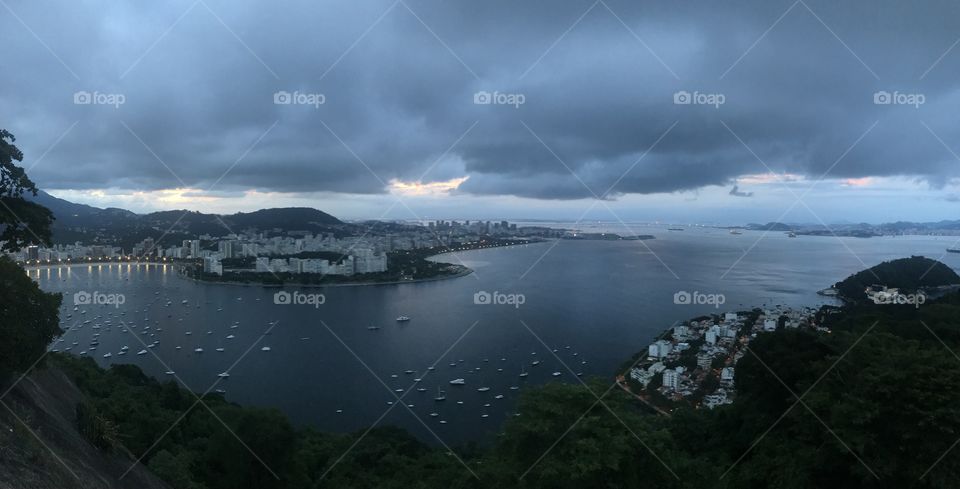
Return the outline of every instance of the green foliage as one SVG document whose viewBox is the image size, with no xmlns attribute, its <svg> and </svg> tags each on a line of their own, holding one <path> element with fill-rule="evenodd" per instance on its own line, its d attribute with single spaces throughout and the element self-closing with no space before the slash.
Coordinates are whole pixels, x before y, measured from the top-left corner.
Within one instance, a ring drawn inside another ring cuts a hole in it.
<svg viewBox="0 0 960 489">
<path fill-rule="evenodd" d="M 100 414 L 91 406 L 85 402 L 77 403 L 75 411 L 78 430 L 91 444 L 100 449 L 106 451 L 110 450 L 115 447 L 118 441 L 118 433 L 117 426 L 112 422 Z"/>
<path fill-rule="evenodd" d="M 868 287 L 874 285 L 883 285 L 893 288 L 899 288 L 906 291 L 914 291 L 923 287 L 933 287 L 956 284 L 960 283 L 960 276 L 949 267 L 938 261 L 920 256 L 905 258 L 884 262 L 850 276 L 834 286 L 843 298 L 854 301 L 861 301 L 865 300 L 864 290 Z"/>
<path fill-rule="evenodd" d="M 54 338 L 62 333 L 58 323 L 58 310 L 62 299 L 62 295 L 43 292 L 34 281 L 29 278 L 21 268 L 5 256 L 0 256 L 0 384 L 13 373 L 27 370 L 43 357 L 47 346 Z"/>
<path fill-rule="evenodd" d="M 24 193 L 37 196 L 37 188 L 27 175 L 24 169 L 15 163 L 23 161 L 23 153 L 14 145 L 15 137 L 6 130 L 0 128 L 0 230 L 1 251 L 18 249 L 28 244 L 49 243 L 53 216 L 49 210 L 42 206 L 24 199 Z"/>
<path fill-rule="evenodd" d="M 833 332 L 823 334 L 785 328 L 758 335 L 736 367 L 737 402 L 710 411 L 676 407 L 669 416 L 656 415 L 605 379 L 588 381 L 588 386 L 554 383 L 525 391 L 518 403 L 519 416 L 511 418 L 490 446 L 475 452 L 453 452 L 425 445 L 398 428 L 382 427 L 359 433 L 334 434 L 294 428 L 278 411 L 235 406 L 219 396 L 208 396 L 198 405 L 194 393 L 147 377 L 135 366 L 119 365 L 102 371 L 92 359 L 55 354 L 54 360 L 91 399 L 77 412 L 94 440 L 118 439 L 174 487 L 190 489 L 264 488 L 550 488 L 803 489 L 829 487 L 862 488 L 953 488 L 960 477 L 960 450 L 952 450 L 960 436 L 960 359 L 952 353 L 960 350 L 960 293 L 914 308 L 853 305 L 820 317 Z M 100 436 L 105 427 L 116 426 L 115 435 Z"/>
</svg>

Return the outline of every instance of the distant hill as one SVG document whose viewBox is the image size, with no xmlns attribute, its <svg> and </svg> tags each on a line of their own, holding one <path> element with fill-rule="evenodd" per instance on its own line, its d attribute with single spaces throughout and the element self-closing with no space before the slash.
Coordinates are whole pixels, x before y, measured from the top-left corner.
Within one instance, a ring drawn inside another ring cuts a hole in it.
<svg viewBox="0 0 960 489">
<path fill-rule="evenodd" d="M 304 231 L 315 232 L 332 231 L 334 227 L 343 226 L 343 222 L 327 213 L 311 208 L 272 208 L 252 212 L 227 215 L 207 214 L 194 211 L 178 210 L 156 212 L 139 216 L 140 220 L 150 228 L 164 230 L 197 236 L 203 234 L 218 236 L 250 230 L 267 231 L 273 230 L 288 231 Z"/>
<path fill-rule="evenodd" d="M 936 260 L 920 256 L 913 256 L 909 258 L 898 259 L 881 263 L 875 266 L 857 273 L 835 284 L 834 288 L 838 290 L 839 296 L 847 300 L 860 301 L 865 299 L 864 291 L 868 287 L 874 285 L 880 285 L 912 292 L 921 288 L 960 284 L 960 276 L 948 266 Z"/>
<path fill-rule="evenodd" d="M 30 199 L 50 209 L 56 218 L 53 227 L 53 242 L 64 244 L 79 241 L 89 244 L 108 244 L 128 248 L 148 237 L 158 240 L 162 237 L 165 243 L 174 243 L 187 239 L 193 239 L 202 234 L 217 236 L 253 230 L 264 232 L 278 231 L 330 232 L 340 233 L 355 226 L 343 222 L 331 215 L 316 209 L 301 207 L 264 209 L 248 213 L 221 215 L 182 210 L 161 211 L 145 214 L 138 214 L 119 208 L 100 208 L 71 202 L 40 191 L 37 196 Z"/>
</svg>

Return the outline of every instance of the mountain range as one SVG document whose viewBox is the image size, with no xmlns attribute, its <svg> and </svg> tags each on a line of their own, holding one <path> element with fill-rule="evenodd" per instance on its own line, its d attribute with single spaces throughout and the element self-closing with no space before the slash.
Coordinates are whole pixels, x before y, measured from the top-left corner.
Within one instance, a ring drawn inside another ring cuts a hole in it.
<svg viewBox="0 0 960 489">
<path fill-rule="evenodd" d="M 148 237 L 158 240 L 162 235 L 164 240 L 173 243 L 185 239 L 194 239 L 203 234 L 219 236 L 253 230 L 266 233 L 299 231 L 315 233 L 325 232 L 339 234 L 350 231 L 353 226 L 317 209 L 301 207 L 263 209 L 248 213 L 237 213 L 228 215 L 210 214 L 185 210 L 162 211 L 145 214 L 139 214 L 120 208 L 100 208 L 72 202 L 55 197 L 40 190 L 37 196 L 28 198 L 52 210 L 55 218 L 53 226 L 53 242 L 57 244 L 72 243 L 78 241 L 88 244 L 104 244 L 128 248 Z"/>
</svg>

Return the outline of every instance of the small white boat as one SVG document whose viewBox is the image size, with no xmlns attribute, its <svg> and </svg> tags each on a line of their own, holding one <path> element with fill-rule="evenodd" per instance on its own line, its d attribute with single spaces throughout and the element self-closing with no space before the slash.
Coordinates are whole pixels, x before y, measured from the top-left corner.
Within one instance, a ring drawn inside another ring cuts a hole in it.
<svg viewBox="0 0 960 489">
<path fill-rule="evenodd" d="M 166 371 L 165 374 L 168 375 L 173 375 L 176 373 L 173 371 Z"/>
<path fill-rule="evenodd" d="M 266 352 L 267 352 L 271 351 L 271 347 L 267 346 L 265 346 L 261 348 L 261 351 Z"/>
<path fill-rule="evenodd" d="M 223 352 L 225 351 L 224 348 L 220 347 L 221 348 L 216 348 L 216 351 L 219 352 Z"/>
<path fill-rule="evenodd" d="M 396 319 L 397 322 L 405 322 L 410 321 L 410 317 L 405 316 L 402 315 L 398 317 Z"/>
<path fill-rule="evenodd" d="M 197 353 L 202 353 L 204 351 L 203 348 L 198 347 L 197 349 L 196 347 L 194 351 Z"/>
<path fill-rule="evenodd" d="M 495 399 L 502 399 L 505 397 L 501 394 L 495 396 Z"/>
<path fill-rule="evenodd" d="M 226 337 L 226 339 L 233 339 L 236 337 L 232 334 Z"/>
<path fill-rule="evenodd" d="M 136 354 L 139 355 L 143 355 L 147 353 L 147 351 L 146 349 L 142 349 Z"/>
<path fill-rule="evenodd" d="M 111 358 L 112 356 L 112 354 L 108 352 L 103 355 L 103 358 Z"/>
<path fill-rule="evenodd" d="M 449 383 L 452 385 L 465 385 L 465 379 L 461 378 L 459 378 L 457 379 L 451 380 Z"/>
<path fill-rule="evenodd" d="M 230 376 L 229 372 L 223 372 L 217 375 L 220 378 L 226 378 L 230 377 Z"/>
<path fill-rule="evenodd" d="M 558 377 L 562 374 L 560 373 L 562 372 L 556 371 L 551 374 L 554 377 Z"/>
<path fill-rule="evenodd" d="M 476 391 L 481 392 L 486 392 L 490 390 L 490 388 L 488 387 L 481 387 L 476 389 L 478 390 Z"/>
<path fill-rule="evenodd" d="M 438 386 L 438 393 L 434 400 L 438 402 L 444 401 L 446 400 L 446 396 L 444 391 L 442 391 Z"/>
</svg>

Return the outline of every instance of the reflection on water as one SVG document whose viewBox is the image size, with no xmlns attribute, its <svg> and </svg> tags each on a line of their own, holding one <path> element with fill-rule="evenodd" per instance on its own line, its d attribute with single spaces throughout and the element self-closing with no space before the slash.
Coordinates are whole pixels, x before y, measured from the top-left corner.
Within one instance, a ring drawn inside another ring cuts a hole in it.
<svg viewBox="0 0 960 489">
<path fill-rule="evenodd" d="M 514 412 L 518 395 L 531 386 L 551 381 L 578 382 L 576 375 L 612 377 L 614 369 L 674 322 L 717 310 L 708 305 L 676 305 L 672 299 L 678 291 L 724 294 L 726 302 L 720 311 L 769 304 L 814 305 L 828 300 L 814 293 L 854 272 L 884 260 L 919 254 L 939 259 L 956 269 L 960 256 L 944 254 L 950 238 L 915 237 L 844 239 L 809 237 L 790 239 L 778 233 L 745 232 L 741 235 L 694 230 L 668 233 L 662 229 L 633 229 L 639 233 L 656 234 L 658 239 L 642 242 L 567 241 L 465 252 L 457 256 L 477 273 L 456 279 L 414 284 L 306 289 L 302 293 L 324 293 L 323 305 L 274 304 L 272 288 L 198 284 L 182 279 L 170 265 L 100 264 L 32 269 L 27 272 L 47 290 L 65 293 L 62 321 L 69 330 L 52 348 L 93 357 L 101 364 L 134 363 L 158 378 L 181 379 L 192 390 L 222 389 L 231 402 L 280 408 L 296 422 L 331 431 L 355 431 L 376 422 L 403 426 L 426 441 L 436 441 L 425 425 L 450 445 L 478 439 L 497 431 L 505 418 Z M 124 294 L 123 305 L 85 305 L 74 310 L 73 293 Z M 524 294 L 523 306 L 473 303 L 476 293 Z M 445 391 L 446 401 L 437 402 L 438 389 Z M 408 323 L 395 321 L 402 314 L 412 318 Z M 460 263 L 454 256 L 442 256 L 443 260 Z M 402 395 L 402 404 L 387 404 Z M 462 387 L 448 383 L 463 378 Z M 217 377 L 229 369 L 229 378 Z"/>
</svg>

